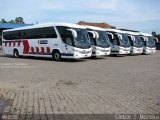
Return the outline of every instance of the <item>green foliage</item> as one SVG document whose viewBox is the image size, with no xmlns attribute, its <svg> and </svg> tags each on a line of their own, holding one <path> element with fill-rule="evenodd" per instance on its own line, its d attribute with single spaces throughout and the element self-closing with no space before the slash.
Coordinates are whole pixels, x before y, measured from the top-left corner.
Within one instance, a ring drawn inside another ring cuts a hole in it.
<svg viewBox="0 0 160 120">
<path fill-rule="evenodd" d="M 155 31 L 153 31 L 152 34 L 154 36 L 156 36 L 157 35 Z"/>
<path fill-rule="evenodd" d="M 112 26 L 112 29 L 116 29 L 116 26 Z"/>
<path fill-rule="evenodd" d="M 5 19 L 2 19 L 0 22 L 1 23 L 7 23 Z"/>
<path fill-rule="evenodd" d="M 18 24 L 25 24 L 23 17 L 16 17 L 15 20 L 6 21 L 3 17 L 0 21 L 0 23 L 5 23 Z"/>
<path fill-rule="evenodd" d="M 15 23 L 20 24 L 24 24 L 24 21 L 22 17 L 16 17 L 15 19 Z"/>
<path fill-rule="evenodd" d="M 15 24 L 15 21 L 13 20 L 12 20 L 7 23 Z"/>
</svg>

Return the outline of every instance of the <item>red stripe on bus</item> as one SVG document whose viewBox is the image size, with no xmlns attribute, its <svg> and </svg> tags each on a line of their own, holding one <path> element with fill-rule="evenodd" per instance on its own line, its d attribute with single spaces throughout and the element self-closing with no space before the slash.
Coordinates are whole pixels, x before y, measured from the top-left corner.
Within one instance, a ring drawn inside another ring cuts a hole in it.
<svg viewBox="0 0 160 120">
<path fill-rule="evenodd" d="M 23 54 L 28 54 L 29 53 L 29 49 L 30 47 L 28 41 L 29 40 L 23 40 L 23 44 L 24 48 L 23 50 Z"/>
<path fill-rule="evenodd" d="M 14 47 L 16 43 L 16 42 L 14 40 L 13 45 Z"/>
<path fill-rule="evenodd" d="M 22 41 L 18 41 L 18 46 L 20 46 L 20 42 Z"/>
<path fill-rule="evenodd" d="M 5 42 L 5 46 L 7 46 L 7 42 Z"/>
<path fill-rule="evenodd" d="M 44 54 L 44 47 L 41 47 L 41 53 Z"/>
<path fill-rule="evenodd" d="M 9 45 L 10 47 L 12 42 L 10 40 Z"/>
<path fill-rule="evenodd" d="M 40 48 L 36 47 L 36 53 L 39 53 L 39 49 Z"/>
<path fill-rule="evenodd" d="M 50 54 L 50 49 L 51 48 L 47 47 L 47 53 Z"/>
<path fill-rule="evenodd" d="M 34 49 L 35 48 L 31 47 L 31 53 L 34 53 Z"/>
</svg>

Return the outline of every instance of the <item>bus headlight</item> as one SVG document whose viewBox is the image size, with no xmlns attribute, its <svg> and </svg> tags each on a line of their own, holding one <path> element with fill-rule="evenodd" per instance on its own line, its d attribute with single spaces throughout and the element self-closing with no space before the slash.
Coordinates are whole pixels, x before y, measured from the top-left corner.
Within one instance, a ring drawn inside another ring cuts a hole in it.
<svg viewBox="0 0 160 120">
<path fill-rule="evenodd" d="M 82 53 L 81 52 L 81 51 L 73 48 L 72 50 L 76 52 Z"/>
</svg>

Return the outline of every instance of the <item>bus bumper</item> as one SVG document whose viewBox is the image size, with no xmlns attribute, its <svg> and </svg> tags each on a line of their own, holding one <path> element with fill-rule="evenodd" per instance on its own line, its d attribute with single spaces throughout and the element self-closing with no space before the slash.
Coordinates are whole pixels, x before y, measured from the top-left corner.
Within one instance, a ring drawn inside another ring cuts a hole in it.
<svg viewBox="0 0 160 120">
<path fill-rule="evenodd" d="M 119 47 L 119 54 L 123 54 L 121 55 L 125 54 L 124 55 L 126 54 L 130 54 L 130 47 L 128 48 L 123 48 Z"/>
<path fill-rule="evenodd" d="M 110 48 L 105 48 L 97 49 L 93 49 L 92 54 L 92 56 L 101 56 L 110 55 L 111 53 L 111 48 L 109 47 Z"/>
<path fill-rule="evenodd" d="M 152 54 L 156 52 L 156 48 L 146 48 L 144 51 L 145 54 Z"/>
<path fill-rule="evenodd" d="M 68 58 L 75 59 L 86 58 L 91 57 L 92 52 L 92 48 L 84 50 L 74 49 L 73 48 L 73 52 L 69 54 L 61 54 L 62 58 Z"/>
<path fill-rule="evenodd" d="M 132 52 L 130 53 L 133 54 L 142 54 L 143 50 L 143 48 L 133 48 Z"/>
</svg>

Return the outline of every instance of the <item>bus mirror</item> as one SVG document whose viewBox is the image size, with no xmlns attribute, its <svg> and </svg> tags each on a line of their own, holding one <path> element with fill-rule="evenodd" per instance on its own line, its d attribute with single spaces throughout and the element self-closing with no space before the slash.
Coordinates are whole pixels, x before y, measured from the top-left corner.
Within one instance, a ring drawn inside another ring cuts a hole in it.
<svg viewBox="0 0 160 120">
<path fill-rule="evenodd" d="M 133 41 L 135 41 L 135 37 L 133 35 L 132 37 Z"/>
<path fill-rule="evenodd" d="M 93 36 L 93 38 L 96 38 L 95 32 L 91 31 L 88 31 L 89 34 L 90 32 Z"/>
<path fill-rule="evenodd" d="M 73 29 L 67 29 L 67 30 L 72 32 L 72 35 L 75 37 L 73 38 L 77 38 L 77 32 Z"/>
<path fill-rule="evenodd" d="M 148 41 L 148 38 L 146 37 L 145 36 L 145 41 L 149 42 Z"/>
<path fill-rule="evenodd" d="M 158 38 L 154 37 L 155 40 L 158 44 L 158 41 L 159 43 Z"/>
<path fill-rule="evenodd" d="M 146 37 L 140 36 L 143 40 L 144 41 L 146 41 Z"/>
<path fill-rule="evenodd" d="M 111 35 L 111 38 L 114 39 L 114 35 L 112 33 L 108 33 L 106 34 Z"/>
<path fill-rule="evenodd" d="M 135 41 L 135 37 L 131 35 L 127 35 L 132 38 L 130 39 L 134 41 Z"/>
<path fill-rule="evenodd" d="M 122 41 L 122 35 L 120 34 L 118 34 L 118 36 Z"/>
<path fill-rule="evenodd" d="M 99 35 L 98 32 L 94 31 L 97 39 L 98 37 L 99 39 Z"/>
</svg>

